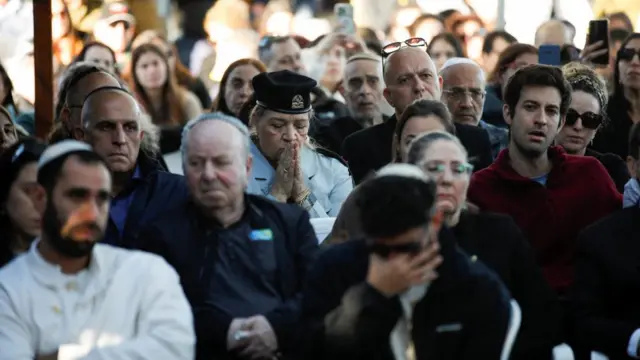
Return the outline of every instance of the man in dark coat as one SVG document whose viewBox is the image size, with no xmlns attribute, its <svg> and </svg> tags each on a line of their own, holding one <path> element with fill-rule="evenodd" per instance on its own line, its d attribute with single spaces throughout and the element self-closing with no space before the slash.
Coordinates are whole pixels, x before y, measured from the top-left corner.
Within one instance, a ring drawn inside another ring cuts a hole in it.
<svg viewBox="0 0 640 360">
<path fill-rule="evenodd" d="M 193 309 L 197 341 L 197 359 L 271 359 L 278 355 L 288 358 L 296 341 L 302 285 L 318 245 L 307 211 L 295 205 L 274 202 L 266 198 L 245 194 L 252 161 L 249 152 L 249 130 L 239 120 L 219 113 L 201 115 L 186 125 L 182 143 L 185 176 L 190 190 L 190 199 L 162 215 L 142 232 L 138 245 L 140 249 L 155 253 L 166 259 L 178 272 L 186 295 Z"/>
<path fill-rule="evenodd" d="M 140 120 L 143 115 L 140 106 L 134 97 L 124 89 L 119 87 L 102 87 L 90 92 L 83 103 L 81 117 L 82 127 L 75 130 L 73 134 L 77 140 L 82 140 L 90 144 L 98 154 L 104 157 L 112 175 L 114 196 L 111 201 L 110 215 L 104 243 L 127 248 L 133 247 L 139 232 L 144 225 L 155 218 L 162 210 L 176 206 L 187 198 L 187 189 L 183 177 L 163 171 L 159 162 L 141 149 L 140 145 L 143 137 Z"/>
<path fill-rule="evenodd" d="M 640 294 L 640 222 L 640 203 L 636 203 L 603 219 L 582 232 L 578 240 L 575 280 L 572 299 L 577 321 L 576 326 L 580 342 L 585 348 L 585 352 L 596 351 L 603 353 L 611 360 L 636 359 L 640 353 L 640 310 L 637 305 Z M 633 176 L 632 181 L 637 182 L 640 177 L 640 126 L 636 124 L 631 129 L 629 140 L 630 158 L 628 162 L 630 172 Z"/>
<path fill-rule="evenodd" d="M 416 100 L 423 99 L 440 101 L 441 96 L 442 80 L 439 76 L 432 60 L 424 49 L 415 47 L 404 47 L 389 55 L 386 59 L 384 65 L 384 79 L 386 86 L 383 93 L 387 101 L 395 110 L 395 115 L 383 123 L 359 131 L 347 137 L 342 146 L 342 155 L 348 163 L 353 178 L 356 183 L 360 183 L 368 174 L 391 162 L 392 158 L 392 146 L 394 130 L 398 119 L 407 106 Z M 456 124 L 456 134 L 467 149 L 475 169 L 481 169 L 492 163 L 491 145 L 488 133 L 483 129 L 468 125 Z"/>
<path fill-rule="evenodd" d="M 440 217 L 432 215 L 436 188 L 418 167 L 406 164 L 393 164 L 381 169 L 376 177 L 363 183 L 359 189 L 357 204 L 365 239 L 355 239 L 328 249 L 317 261 L 309 275 L 303 298 L 303 320 L 305 324 L 303 347 L 304 359 L 369 360 L 405 358 L 403 354 L 411 354 L 409 358 L 446 360 L 451 359 L 500 359 L 505 341 L 510 317 L 509 295 L 495 275 L 478 262 L 470 262 L 468 257 L 457 250 L 451 234 L 440 230 Z"/>
</svg>

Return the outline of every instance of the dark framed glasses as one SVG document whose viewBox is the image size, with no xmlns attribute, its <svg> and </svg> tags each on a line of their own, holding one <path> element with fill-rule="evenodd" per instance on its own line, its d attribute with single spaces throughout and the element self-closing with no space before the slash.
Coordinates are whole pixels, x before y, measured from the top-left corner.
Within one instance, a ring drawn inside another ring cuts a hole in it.
<svg viewBox="0 0 640 360">
<path fill-rule="evenodd" d="M 640 60 L 640 49 L 628 48 L 622 48 L 624 49 L 620 49 L 618 54 L 619 60 L 630 61 L 632 61 L 635 56 L 638 55 Z"/>
<path fill-rule="evenodd" d="M 576 123 L 578 119 L 582 119 L 582 123 L 583 127 L 592 130 L 596 129 L 603 123 L 605 119 L 603 115 L 590 112 L 586 112 L 582 114 L 579 113 L 573 109 L 569 109 L 566 116 L 566 125 L 572 126 Z"/>
<path fill-rule="evenodd" d="M 386 45 L 382 48 L 381 55 L 383 58 L 387 58 L 391 54 L 397 51 L 406 46 L 411 47 L 423 47 L 427 48 L 428 44 L 423 38 L 418 37 L 414 37 L 400 42 L 394 42 Z"/>
</svg>

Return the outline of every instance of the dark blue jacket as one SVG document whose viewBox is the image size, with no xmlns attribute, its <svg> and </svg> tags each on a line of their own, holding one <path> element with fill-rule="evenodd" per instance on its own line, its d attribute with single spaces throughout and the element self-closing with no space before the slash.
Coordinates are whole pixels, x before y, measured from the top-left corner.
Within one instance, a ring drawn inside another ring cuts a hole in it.
<svg viewBox="0 0 640 360">
<path fill-rule="evenodd" d="M 204 219 L 192 202 L 188 201 L 157 218 L 141 234 L 137 248 L 160 255 L 175 268 L 180 277 L 184 292 L 193 308 L 197 341 L 197 359 L 233 359 L 227 352 L 227 335 L 232 317 L 215 309 L 210 303 L 210 293 L 208 286 L 213 275 L 211 269 L 215 269 L 215 257 L 208 254 L 217 254 L 217 239 L 213 222 Z M 310 223 L 308 213 L 298 206 L 275 202 L 260 196 L 246 195 L 245 200 L 248 213 L 246 217 L 253 229 L 271 229 L 273 236 L 274 250 L 277 266 L 278 290 L 284 302 L 279 307 L 264 315 L 276 333 L 280 350 L 286 355 L 288 349 L 294 346 L 299 318 L 302 287 L 308 270 L 318 247 L 317 239 Z"/>
<path fill-rule="evenodd" d="M 365 240 L 359 239 L 330 247 L 320 255 L 309 274 L 304 293 L 302 312 L 304 324 L 301 359 L 310 360 L 390 360 L 394 359 L 390 345 L 390 335 L 403 312 L 398 296 L 386 297 L 366 283 L 369 264 L 369 254 Z M 457 249 L 453 235 L 449 230 L 443 228 L 439 237 L 443 262 L 437 270 L 440 277 L 430 285 L 426 294 L 416 305 L 414 310 L 412 335 L 417 359 L 460 360 L 499 359 L 506 336 L 510 314 L 510 296 L 500 280 L 480 262 L 471 262 L 466 254 Z"/>
<path fill-rule="evenodd" d="M 125 248 L 133 248 L 141 229 L 148 223 L 164 211 L 175 207 L 184 202 L 188 197 L 188 190 L 183 176 L 170 173 L 162 170 L 162 165 L 152 158 L 141 152 L 137 162 L 143 178 L 137 181 L 130 206 L 128 210 L 124 230 L 121 236 L 113 220 L 109 218 L 106 234 L 103 242 Z"/>
<path fill-rule="evenodd" d="M 504 128 L 508 127 L 503 116 L 503 100 L 500 85 L 486 85 L 486 94 L 483 111 L 482 118 L 484 121 L 492 125 Z"/>
</svg>

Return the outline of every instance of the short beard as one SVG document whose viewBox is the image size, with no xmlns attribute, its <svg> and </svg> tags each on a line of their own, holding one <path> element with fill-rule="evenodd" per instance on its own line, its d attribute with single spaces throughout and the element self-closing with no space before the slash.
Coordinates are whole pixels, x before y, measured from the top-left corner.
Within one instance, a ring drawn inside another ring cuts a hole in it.
<svg viewBox="0 0 640 360">
<path fill-rule="evenodd" d="M 53 204 L 49 201 L 43 217 L 43 232 L 46 236 L 48 244 L 57 252 L 62 255 L 69 258 L 81 258 L 89 255 L 95 245 L 95 241 L 86 241 L 78 242 L 69 237 L 62 236 L 61 234 L 63 225 L 59 219 L 58 213 Z"/>
<path fill-rule="evenodd" d="M 514 141 L 514 145 L 523 156 L 529 159 L 535 159 L 540 157 L 545 152 L 543 151 L 529 149 L 527 149 L 522 146 L 516 141 Z"/>
</svg>

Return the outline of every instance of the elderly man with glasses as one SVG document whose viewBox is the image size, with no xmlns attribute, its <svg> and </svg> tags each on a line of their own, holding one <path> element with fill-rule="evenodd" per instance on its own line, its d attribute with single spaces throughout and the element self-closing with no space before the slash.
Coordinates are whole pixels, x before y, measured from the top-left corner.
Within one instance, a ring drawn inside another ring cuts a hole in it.
<svg viewBox="0 0 640 360">
<path fill-rule="evenodd" d="M 508 143 L 508 130 L 492 125 L 481 120 L 486 93 L 485 88 L 486 83 L 484 73 L 482 69 L 475 61 L 465 58 L 453 58 L 446 61 L 440 71 L 440 75 L 443 80 L 443 88 L 441 101 L 446 104 L 452 115 L 454 122 L 464 124 L 481 127 L 487 131 L 491 144 L 492 155 L 495 159 L 499 152 L 507 147 Z"/>
</svg>

